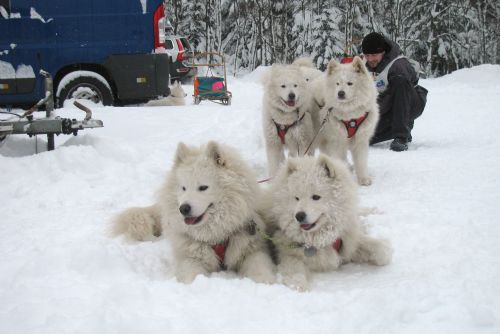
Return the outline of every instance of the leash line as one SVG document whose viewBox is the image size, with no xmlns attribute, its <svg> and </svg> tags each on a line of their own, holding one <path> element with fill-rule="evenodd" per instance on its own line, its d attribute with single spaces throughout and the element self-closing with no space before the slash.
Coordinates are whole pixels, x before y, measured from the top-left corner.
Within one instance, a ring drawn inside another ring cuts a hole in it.
<svg viewBox="0 0 500 334">
<path fill-rule="evenodd" d="M 269 241 L 276 245 L 281 245 L 286 247 L 290 249 L 299 248 L 303 247 L 305 244 L 297 242 L 293 242 L 285 244 L 281 243 L 282 242 L 277 242 L 275 238 L 271 237 L 270 235 L 263 231 L 258 227 L 256 227 L 256 229 L 261 237 L 264 239 Z"/>
<path fill-rule="evenodd" d="M 306 150 L 304 153 L 304 157 L 306 155 L 314 142 L 322 130 L 328 119 L 333 108 L 328 108 L 327 113 L 320 126 L 320 127 L 311 141 Z"/>
<path fill-rule="evenodd" d="M 268 178 L 256 181 L 259 183 L 264 183 L 269 181 L 272 180 L 272 177 L 268 177 Z"/>
<path fill-rule="evenodd" d="M 304 156 L 306 155 L 315 141 L 317 137 L 320 133 L 324 127 L 324 126 L 328 120 L 333 109 L 331 106 L 329 109 L 328 107 L 327 113 L 321 123 L 320 127 L 307 147 L 303 155 Z M 257 181 L 260 185 L 260 183 L 264 183 L 269 181 L 272 180 L 272 176 L 264 179 Z M 299 144 L 297 144 L 297 156 L 301 155 L 300 154 L 300 151 Z M 296 124 L 300 121 L 299 117 L 299 113 L 297 113 L 297 119 Z"/>
</svg>

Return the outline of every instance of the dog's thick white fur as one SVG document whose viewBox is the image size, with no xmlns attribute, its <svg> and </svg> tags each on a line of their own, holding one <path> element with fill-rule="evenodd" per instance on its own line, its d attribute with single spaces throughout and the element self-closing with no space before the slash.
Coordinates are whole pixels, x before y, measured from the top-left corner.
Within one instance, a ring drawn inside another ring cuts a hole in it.
<svg viewBox="0 0 500 334">
<path fill-rule="evenodd" d="M 314 136 L 313 122 L 310 114 L 312 98 L 305 79 L 300 67 L 295 65 L 286 65 L 274 64 L 262 79 L 264 86 L 263 107 L 262 112 L 263 130 L 266 146 L 268 170 L 271 177 L 275 174 L 279 166 L 285 159 L 285 149 L 289 156 L 304 155 Z M 306 152 L 310 155 L 314 154 L 314 146 Z"/>
<path fill-rule="evenodd" d="M 115 236 L 123 234 L 128 240 L 147 241 L 154 240 L 162 234 L 160 207 L 157 203 L 147 207 L 132 207 L 125 210 L 113 218 L 112 231 L 112 235 Z"/>
<path fill-rule="evenodd" d="M 385 265 L 391 261 L 392 251 L 389 242 L 369 237 L 359 219 L 357 189 L 350 172 L 342 161 L 332 159 L 321 153 L 318 158 L 310 157 L 290 158 L 274 178 L 267 194 L 269 202 L 273 203 L 268 214 L 270 219 L 279 226 L 273 237 L 278 253 L 279 269 L 285 285 L 300 291 L 308 290 L 310 273 L 335 270 L 344 262 L 366 262 L 377 265 Z"/>
<path fill-rule="evenodd" d="M 131 238 L 143 240 L 157 230 L 159 221 L 166 237 L 171 241 L 175 260 L 175 275 L 178 281 L 188 283 L 194 280 L 197 275 L 207 275 L 225 268 L 236 272 L 257 282 L 271 283 L 275 281 L 274 267 L 265 242 L 256 231 L 266 229 L 257 211 L 258 201 L 261 200 L 260 191 L 254 174 L 233 148 L 214 142 L 210 142 L 205 146 L 198 148 L 179 143 L 175 156 L 174 164 L 159 192 L 158 201 L 155 205 L 145 208 L 132 208 L 119 215 L 115 222 L 115 231 L 126 231 Z M 223 258 L 215 252 L 215 248 L 225 245 L 225 251 Z"/>
<path fill-rule="evenodd" d="M 317 69 L 314 65 L 311 58 L 307 57 L 302 57 L 295 59 L 292 63 L 292 65 L 294 65 L 298 66 L 303 74 L 305 79 L 307 83 L 311 82 L 323 74 L 323 72 Z"/>
<path fill-rule="evenodd" d="M 292 64 L 298 66 L 304 77 L 307 83 L 306 87 L 310 90 L 312 100 L 311 105 L 310 112 L 313 124 L 314 133 L 316 133 L 319 129 L 321 121 L 319 118 L 319 113 L 320 107 L 318 103 L 314 100 L 315 92 L 314 93 L 315 85 L 312 83 L 314 82 L 323 76 L 324 73 L 316 68 L 312 61 L 312 59 L 308 57 L 302 57 L 294 60 Z"/>
<path fill-rule="evenodd" d="M 187 95 L 183 89 L 181 83 L 176 80 L 170 89 L 170 94 L 166 97 L 155 100 L 150 100 L 145 106 L 180 106 L 185 105 L 185 98 Z"/>
<path fill-rule="evenodd" d="M 325 75 L 314 82 L 315 90 L 315 98 L 323 107 L 319 113 L 319 120 L 328 119 L 318 138 L 318 144 L 320 151 L 332 157 L 347 161 L 347 150 L 351 152 L 352 159 L 359 185 L 370 185 L 372 181 L 368 172 L 368 158 L 369 140 L 373 136 L 379 117 L 376 89 L 372 79 L 360 57 L 355 57 L 352 63 L 341 64 L 334 60 L 329 62 Z M 365 115 L 366 117 L 352 137 L 348 138 L 347 126 L 344 122 L 351 122 L 359 119 Z"/>
</svg>

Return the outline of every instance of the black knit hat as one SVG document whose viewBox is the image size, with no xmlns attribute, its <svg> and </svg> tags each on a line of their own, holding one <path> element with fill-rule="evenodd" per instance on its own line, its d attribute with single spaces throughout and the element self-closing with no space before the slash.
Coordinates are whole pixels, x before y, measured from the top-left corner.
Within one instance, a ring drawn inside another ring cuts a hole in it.
<svg viewBox="0 0 500 334">
<path fill-rule="evenodd" d="M 380 53 L 386 51 L 386 52 L 389 50 L 389 46 L 386 41 L 383 35 L 380 34 L 375 32 L 372 32 L 367 35 L 363 38 L 362 45 L 362 50 L 364 54 L 373 54 Z"/>
</svg>

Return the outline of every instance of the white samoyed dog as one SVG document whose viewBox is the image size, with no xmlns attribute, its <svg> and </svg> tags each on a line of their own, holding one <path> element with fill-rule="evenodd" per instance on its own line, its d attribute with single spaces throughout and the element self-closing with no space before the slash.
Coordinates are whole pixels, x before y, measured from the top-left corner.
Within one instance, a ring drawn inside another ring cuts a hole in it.
<svg viewBox="0 0 500 334">
<path fill-rule="evenodd" d="M 114 234 L 123 233 L 133 239 L 147 239 L 162 232 L 171 242 L 175 259 L 175 275 L 178 281 L 188 283 L 193 281 L 197 275 L 205 275 L 225 269 L 234 271 L 257 282 L 271 283 L 275 281 L 274 265 L 265 242 L 257 232 L 266 228 L 257 211 L 258 201 L 262 200 L 256 177 L 247 165 L 232 148 L 215 142 L 210 142 L 205 146 L 198 148 L 179 143 L 175 156 L 174 164 L 158 194 L 158 200 L 155 205 L 144 208 L 131 208 L 118 215 L 114 222 Z"/>
<path fill-rule="evenodd" d="M 352 63 L 342 64 L 333 59 L 329 63 L 325 75 L 313 83 L 315 87 L 315 99 L 323 106 L 319 113 L 319 120 L 327 120 L 318 138 L 318 144 L 320 151 L 332 157 L 347 161 L 347 150 L 351 152 L 352 159 L 359 185 L 370 185 L 372 181 L 368 173 L 368 158 L 369 140 L 373 136 L 379 117 L 379 110 L 377 102 L 377 91 L 372 79 L 360 57 L 355 57 Z"/>
<path fill-rule="evenodd" d="M 315 94 L 314 90 L 315 88 L 314 82 L 323 76 L 323 72 L 317 69 L 314 65 L 311 58 L 307 57 L 302 57 L 294 60 L 293 65 L 298 66 L 305 79 L 307 84 L 306 86 L 309 90 L 312 98 L 314 98 Z M 320 126 L 319 111 L 321 108 L 319 104 L 314 100 L 312 100 L 310 112 L 313 123 L 314 133 L 316 133 Z"/>
<path fill-rule="evenodd" d="M 269 174 L 273 177 L 281 163 L 285 160 L 285 148 L 290 156 L 303 156 L 306 152 L 310 155 L 314 154 L 314 147 L 308 148 L 312 141 L 314 134 L 313 124 L 310 112 L 311 108 L 312 98 L 303 74 L 299 66 L 274 64 L 262 79 L 264 87 L 263 106 L 263 131 L 265 140 Z"/>
<path fill-rule="evenodd" d="M 299 67 L 304 76 L 304 79 L 309 83 L 323 74 L 323 72 L 317 69 L 314 65 L 311 58 L 307 57 L 302 57 L 294 60 L 292 64 Z"/>
<path fill-rule="evenodd" d="M 175 80 L 170 89 L 170 94 L 166 97 L 155 100 L 150 100 L 145 106 L 180 106 L 185 105 L 185 98 L 187 95 L 183 89 L 181 83 Z"/>
<path fill-rule="evenodd" d="M 392 251 L 389 242 L 369 237 L 359 219 L 357 188 L 347 167 L 342 161 L 332 159 L 321 153 L 318 158 L 312 157 L 290 158 L 273 180 L 266 196 L 269 196 L 268 201 L 274 204 L 268 208 L 267 216 L 279 227 L 272 238 L 277 250 L 278 268 L 285 285 L 300 291 L 308 290 L 310 272 L 323 272 L 337 269 L 342 263 L 351 262 L 362 263 L 366 262 L 377 265 L 386 265 L 391 261 Z"/>
</svg>

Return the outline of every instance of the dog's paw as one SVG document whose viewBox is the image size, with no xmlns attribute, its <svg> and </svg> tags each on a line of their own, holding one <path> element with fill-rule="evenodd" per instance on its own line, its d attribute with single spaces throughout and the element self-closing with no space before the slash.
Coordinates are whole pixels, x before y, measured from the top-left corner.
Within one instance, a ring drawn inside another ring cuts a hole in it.
<svg viewBox="0 0 500 334">
<path fill-rule="evenodd" d="M 376 207 L 360 207 L 358 211 L 358 215 L 361 217 L 366 217 L 370 215 L 381 215 L 385 213 L 385 212 Z"/>
<path fill-rule="evenodd" d="M 198 275 L 201 275 L 201 273 L 189 273 L 183 272 L 181 273 L 176 273 L 176 277 L 177 281 L 181 283 L 188 284 L 192 283 Z"/>
<path fill-rule="evenodd" d="M 189 284 L 193 282 L 198 275 L 204 275 L 208 276 L 210 274 L 204 268 L 199 265 L 193 264 L 189 262 L 180 262 L 176 269 L 175 276 L 178 282 Z"/>
<path fill-rule="evenodd" d="M 297 274 L 299 273 L 288 276 L 284 276 L 283 279 L 283 283 L 290 288 L 300 292 L 304 292 L 309 291 L 309 287 L 307 279 L 305 275 L 303 274 Z"/>
<path fill-rule="evenodd" d="M 272 284 L 276 283 L 276 276 L 271 272 L 257 272 L 259 273 L 254 273 L 248 276 L 251 279 L 255 282 L 257 283 Z"/>
<path fill-rule="evenodd" d="M 370 260 L 373 264 L 381 266 L 386 265 L 390 263 L 392 259 L 393 250 L 389 242 L 385 240 L 381 240 L 379 245 L 375 251 L 373 253 Z"/>
<path fill-rule="evenodd" d="M 364 177 L 358 177 L 358 183 L 363 186 L 370 186 L 372 183 L 372 179 L 368 176 Z"/>
</svg>

